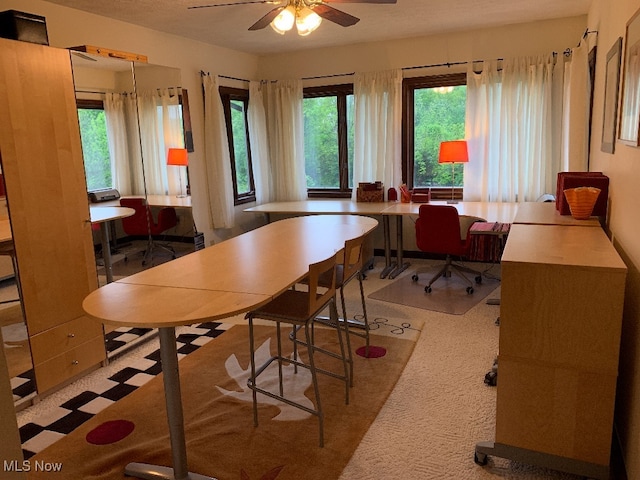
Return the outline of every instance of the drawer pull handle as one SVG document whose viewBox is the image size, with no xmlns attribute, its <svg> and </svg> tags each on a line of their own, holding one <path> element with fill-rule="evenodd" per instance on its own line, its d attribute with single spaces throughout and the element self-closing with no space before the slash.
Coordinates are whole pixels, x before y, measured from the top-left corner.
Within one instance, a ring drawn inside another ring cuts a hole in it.
<svg viewBox="0 0 640 480">
<path fill-rule="evenodd" d="M 72 360 L 72 365 L 78 365 L 79 363 L 79 361 L 78 360 L 74 360 L 73 362 Z"/>
<path fill-rule="evenodd" d="M 68 336 L 68 338 L 75 338 L 75 334 L 73 333 L 69 333 Z"/>
</svg>

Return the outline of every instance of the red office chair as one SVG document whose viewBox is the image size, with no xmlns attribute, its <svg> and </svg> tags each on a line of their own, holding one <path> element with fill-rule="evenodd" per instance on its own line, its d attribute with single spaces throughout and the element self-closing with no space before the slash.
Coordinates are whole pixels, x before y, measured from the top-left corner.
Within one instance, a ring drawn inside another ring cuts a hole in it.
<svg viewBox="0 0 640 480">
<path fill-rule="evenodd" d="M 446 263 L 433 277 L 425 287 L 425 293 L 432 293 L 431 285 L 439 278 L 443 276 L 449 277 L 454 270 L 468 285 L 466 289 L 468 294 L 474 293 L 473 284 L 462 272 L 474 274 L 476 283 L 482 283 L 482 273 L 452 262 L 452 256 L 461 258 L 467 255 L 468 246 L 466 240 L 462 240 L 459 215 L 455 206 L 425 204 L 420 206 L 419 217 L 415 223 L 416 233 L 416 241 L 418 248 L 422 251 L 435 254 L 446 254 Z M 418 281 L 418 275 L 416 272 L 412 277 L 413 281 Z"/>
<path fill-rule="evenodd" d="M 145 250 L 142 264 L 145 265 L 148 258 L 152 258 L 154 246 L 156 246 L 165 250 L 172 254 L 172 258 L 176 258 L 174 249 L 169 245 L 160 244 L 153 241 L 153 236 L 158 236 L 177 225 L 177 217 L 175 208 L 171 207 L 167 207 L 163 208 L 159 211 L 157 221 L 155 221 L 150 207 L 144 198 L 120 198 L 120 206 L 131 208 L 135 210 L 134 215 L 122 219 L 123 229 L 127 235 L 136 236 L 147 236 L 149 241 L 147 250 Z"/>
</svg>

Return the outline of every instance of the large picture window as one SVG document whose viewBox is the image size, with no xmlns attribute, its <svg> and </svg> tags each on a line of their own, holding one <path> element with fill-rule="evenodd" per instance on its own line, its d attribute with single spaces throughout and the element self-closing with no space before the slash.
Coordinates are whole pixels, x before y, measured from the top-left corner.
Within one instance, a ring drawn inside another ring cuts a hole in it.
<svg viewBox="0 0 640 480">
<path fill-rule="evenodd" d="M 308 193 L 310 197 L 326 196 L 347 197 L 351 195 L 352 182 L 353 148 L 353 85 L 335 85 L 331 86 L 305 88 L 303 101 L 305 152 L 305 168 Z"/>
<path fill-rule="evenodd" d="M 248 131 L 248 124 L 247 113 L 249 97 L 249 91 L 227 87 L 220 87 L 220 93 L 224 109 L 231 162 L 235 205 L 255 201 L 255 189 Z"/>
<path fill-rule="evenodd" d="M 433 192 L 437 192 L 440 187 L 455 187 L 460 191 L 463 184 L 463 168 L 457 168 L 453 179 L 450 164 L 438 164 L 440 142 L 465 138 L 466 88 L 466 74 L 462 74 L 444 75 L 404 79 L 403 85 L 403 177 L 410 188 L 421 187 L 431 187 Z"/>
</svg>

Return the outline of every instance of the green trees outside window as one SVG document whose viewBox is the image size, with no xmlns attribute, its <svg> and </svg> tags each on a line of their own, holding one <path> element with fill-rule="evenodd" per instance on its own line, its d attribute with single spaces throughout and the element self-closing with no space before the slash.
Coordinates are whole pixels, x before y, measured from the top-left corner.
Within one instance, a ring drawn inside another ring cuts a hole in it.
<svg viewBox="0 0 640 480">
<path fill-rule="evenodd" d="M 105 115 L 104 109 L 93 107 L 88 108 L 78 107 L 78 113 L 86 178 L 88 191 L 113 188 L 111 161 L 108 146 L 108 142 Z"/>
<path fill-rule="evenodd" d="M 466 85 L 453 87 L 449 90 L 442 90 L 438 87 L 417 89 L 414 94 L 414 150 L 413 159 L 414 163 L 413 180 L 414 187 L 463 186 L 463 168 L 457 168 L 452 184 L 451 164 L 438 164 L 440 143 L 444 141 L 465 139 L 465 131 Z"/>
</svg>

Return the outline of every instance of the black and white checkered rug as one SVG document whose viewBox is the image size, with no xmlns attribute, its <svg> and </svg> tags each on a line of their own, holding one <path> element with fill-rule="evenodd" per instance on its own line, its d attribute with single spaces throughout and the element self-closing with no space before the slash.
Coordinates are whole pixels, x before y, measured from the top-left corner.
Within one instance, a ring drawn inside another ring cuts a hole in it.
<svg viewBox="0 0 640 480">
<path fill-rule="evenodd" d="M 28 459 L 48 446 L 65 436 L 99 412 L 129 394 L 161 372 L 160 353 L 157 348 L 146 356 L 132 359 L 125 368 L 108 377 L 102 378 L 90 384 L 87 389 L 52 409 L 50 408 L 42 415 L 19 427 L 24 458 Z M 229 325 L 213 322 L 207 322 L 189 327 L 187 331 L 177 335 L 177 345 L 179 358 L 186 356 L 228 329 Z M 123 343 L 134 338 L 154 334 L 150 329 L 132 329 L 125 332 L 121 330 L 109 334 L 106 339 L 108 350 L 112 352 L 123 347 Z M 14 388 L 14 394 L 30 395 L 26 391 L 30 382 L 33 386 L 33 373 L 30 378 L 24 377 L 27 381 Z"/>
</svg>

